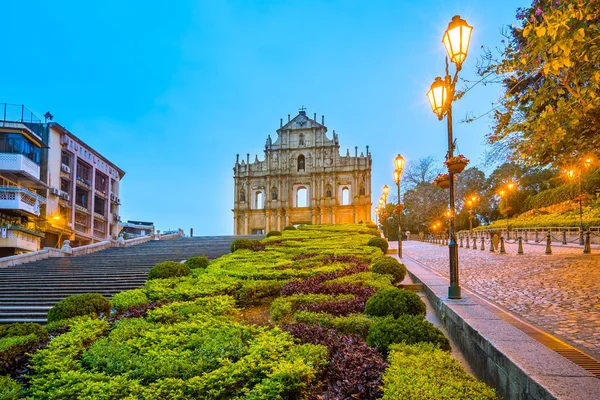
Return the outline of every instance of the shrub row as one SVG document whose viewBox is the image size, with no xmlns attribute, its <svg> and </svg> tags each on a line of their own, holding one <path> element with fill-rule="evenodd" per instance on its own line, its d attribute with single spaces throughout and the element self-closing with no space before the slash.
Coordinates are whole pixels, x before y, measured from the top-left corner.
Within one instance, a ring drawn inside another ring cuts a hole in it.
<svg viewBox="0 0 600 400">
<path fill-rule="evenodd" d="M 92 315 L 96 317 L 109 315 L 112 308 L 112 303 L 103 296 L 97 293 L 83 293 L 85 294 L 76 295 L 65 298 L 54 305 L 49 311 L 47 319 L 50 322 L 81 316 Z"/>
<path fill-rule="evenodd" d="M 396 284 L 401 282 L 405 278 L 406 274 L 406 267 L 394 258 L 389 256 L 385 256 L 376 260 L 372 267 L 372 271 L 379 274 L 387 275 L 391 275 L 393 278 L 393 283 Z"/>
<path fill-rule="evenodd" d="M 388 242 L 384 239 L 380 237 L 372 237 L 368 242 L 368 246 L 372 246 L 381 249 L 381 250 L 384 255 L 387 253 L 388 249 Z"/>
</svg>

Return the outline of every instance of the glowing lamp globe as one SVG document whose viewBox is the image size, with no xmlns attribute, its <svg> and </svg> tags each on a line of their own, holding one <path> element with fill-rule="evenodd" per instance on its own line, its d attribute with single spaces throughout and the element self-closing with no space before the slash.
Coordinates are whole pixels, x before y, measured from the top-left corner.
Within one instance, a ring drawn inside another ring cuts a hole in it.
<svg viewBox="0 0 600 400">
<path fill-rule="evenodd" d="M 385 197 L 386 196 L 387 196 L 389 192 L 389 187 L 386 185 L 384 185 L 382 189 L 382 191 Z"/>
<path fill-rule="evenodd" d="M 401 177 L 401 171 L 397 170 L 396 169 L 393 173 L 394 181 L 397 185 L 400 181 Z"/>
<path fill-rule="evenodd" d="M 473 27 L 468 25 L 466 21 L 460 18 L 460 16 L 456 15 L 449 24 L 447 29 L 444 34 L 442 41 L 446 48 L 449 58 L 457 67 L 460 71 L 462 63 L 463 63 L 467 56 Z"/>
<path fill-rule="evenodd" d="M 436 77 L 430 88 L 427 94 L 428 99 L 433 112 L 437 115 L 439 120 L 443 118 L 446 107 L 448 100 L 449 91 L 446 82 L 440 77 Z"/>
<path fill-rule="evenodd" d="M 398 154 L 394 161 L 394 164 L 396 168 L 400 173 L 401 174 L 403 170 L 405 162 L 405 159 L 399 154 Z"/>
</svg>

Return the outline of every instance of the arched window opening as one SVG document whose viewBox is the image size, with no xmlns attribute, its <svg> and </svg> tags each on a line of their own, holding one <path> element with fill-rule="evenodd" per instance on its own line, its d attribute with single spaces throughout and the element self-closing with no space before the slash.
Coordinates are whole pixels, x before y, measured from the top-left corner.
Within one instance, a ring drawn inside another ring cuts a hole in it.
<svg viewBox="0 0 600 400">
<path fill-rule="evenodd" d="M 306 188 L 302 187 L 297 190 L 296 201 L 297 208 L 298 207 L 307 207 L 308 205 L 308 192 Z"/>
<path fill-rule="evenodd" d="M 365 196 L 365 189 L 363 185 L 362 184 L 359 191 L 359 195 L 361 196 Z"/>
<path fill-rule="evenodd" d="M 305 170 L 305 157 L 304 155 L 300 155 L 298 158 L 297 165 L 298 163 L 297 168 L 298 171 L 303 170 Z"/>
<path fill-rule="evenodd" d="M 273 187 L 271 191 L 271 200 L 275 201 L 278 200 L 278 191 L 276 187 Z"/>
<path fill-rule="evenodd" d="M 304 134 L 302 133 L 300 133 L 299 138 L 299 144 L 300 146 L 304 146 L 305 145 Z"/>
<path fill-rule="evenodd" d="M 342 190 L 342 205 L 349 205 L 350 203 L 350 192 L 348 188 L 346 187 L 345 186 Z"/>
<path fill-rule="evenodd" d="M 243 188 L 240 192 L 240 197 L 239 195 L 240 202 L 245 202 L 246 200 L 246 193 L 244 189 Z"/>
<path fill-rule="evenodd" d="M 258 209 L 263 209 L 264 207 L 264 194 L 261 192 L 257 192 L 256 195 L 255 204 L 255 208 Z"/>
<path fill-rule="evenodd" d="M 332 196 L 332 187 L 331 185 L 327 185 L 326 188 L 326 198 L 331 198 Z"/>
</svg>

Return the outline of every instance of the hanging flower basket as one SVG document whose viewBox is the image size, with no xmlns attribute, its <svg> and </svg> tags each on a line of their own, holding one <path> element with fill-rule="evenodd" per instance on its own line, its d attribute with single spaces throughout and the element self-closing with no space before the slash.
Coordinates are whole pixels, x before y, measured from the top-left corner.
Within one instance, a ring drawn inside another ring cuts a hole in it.
<svg viewBox="0 0 600 400">
<path fill-rule="evenodd" d="M 468 164 L 470 160 L 468 159 L 463 155 L 460 155 L 449 158 L 444 163 L 447 167 L 449 172 L 453 174 L 458 174 L 462 172 Z"/>
<path fill-rule="evenodd" d="M 401 214 L 404 208 L 405 207 L 401 204 L 398 204 L 394 209 L 394 213 L 399 215 L 400 214 Z"/>
<path fill-rule="evenodd" d="M 449 188 L 450 182 L 449 178 L 449 174 L 439 174 L 434 180 L 432 183 L 435 186 L 437 186 L 443 189 L 445 189 Z"/>
</svg>

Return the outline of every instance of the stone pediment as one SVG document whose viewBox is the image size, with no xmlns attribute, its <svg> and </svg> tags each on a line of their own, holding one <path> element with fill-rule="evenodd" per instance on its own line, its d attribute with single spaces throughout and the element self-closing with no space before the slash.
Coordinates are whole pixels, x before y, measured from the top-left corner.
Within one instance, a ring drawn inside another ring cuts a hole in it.
<svg viewBox="0 0 600 400">
<path fill-rule="evenodd" d="M 278 131 L 287 130 L 302 130 L 307 129 L 318 128 L 318 129 L 322 128 L 326 129 L 325 126 L 319 123 L 313 119 L 307 117 L 305 112 L 301 111 L 298 115 L 281 127 Z"/>
</svg>

